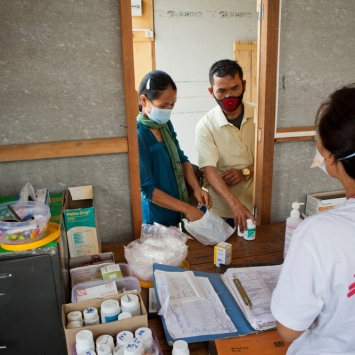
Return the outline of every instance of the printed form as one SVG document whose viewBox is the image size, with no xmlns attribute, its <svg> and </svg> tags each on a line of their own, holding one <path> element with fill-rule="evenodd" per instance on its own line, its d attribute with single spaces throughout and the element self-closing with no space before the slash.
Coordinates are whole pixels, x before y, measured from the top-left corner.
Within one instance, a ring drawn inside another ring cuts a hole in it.
<svg viewBox="0 0 355 355">
<path fill-rule="evenodd" d="M 272 293 L 278 281 L 282 265 L 275 265 L 273 266 L 252 267 L 238 268 L 231 268 L 226 271 L 222 278 L 244 314 L 252 326 L 256 329 L 265 329 L 277 326 L 276 325 L 276 321 L 271 312 L 270 308 Z M 251 308 L 245 304 L 237 288 L 234 283 L 234 279 L 238 279 L 242 285 L 252 304 Z"/>
<path fill-rule="evenodd" d="M 227 314 L 223 305 L 208 278 L 204 277 L 196 277 L 192 271 L 180 272 L 167 272 L 160 270 L 155 270 L 154 275 L 155 275 L 157 291 L 160 303 L 162 306 L 159 312 L 160 315 L 164 316 L 167 329 L 170 334 L 173 338 L 183 338 L 195 336 L 214 334 L 222 334 L 230 332 L 237 332 L 236 328 Z"/>
</svg>

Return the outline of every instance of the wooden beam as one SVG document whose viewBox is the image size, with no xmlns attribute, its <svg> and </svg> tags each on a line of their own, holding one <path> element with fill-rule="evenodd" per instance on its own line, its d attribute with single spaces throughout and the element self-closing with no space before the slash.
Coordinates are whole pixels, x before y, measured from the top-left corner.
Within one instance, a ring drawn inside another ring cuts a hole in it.
<svg viewBox="0 0 355 355">
<path fill-rule="evenodd" d="M 296 132 L 303 132 L 314 131 L 316 130 L 314 126 L 302 126 L 298 127 L 288 127 L 278 128 L 276 129 L 276 133 Z"/>
<path fill-rule="evenodd" d="M 121 138 L 111 138 L 93 139 L 74 141 L 51 142 L 45 143 L 17 144 L 13 145 L 0 145 L 0 163 L 3 162 L 44 159 L 48 159 L 69 157 L 95 155 L 126 153 L 128 150 L 128 144 L 126 136 Z"/>
<path fill-rule="evenodd" d="M 261 2 L 264 6 L 264 17 L 260 22 L 260 42 L 258 107 L 258 135 L 256 159 L 255 194 L 255 202 L 258 213 L 257 218 L 258 224 L 270 224 L 272 191 L 274 149 L 275 115 L 276 110 L 278 45 L 279 17 L 279 4 L 280 0 L 262 0 Z"/>
<path fill-rule="evenodd" d="M 132 27 L 131 2 L 126 0 L 119 0 L 120 10 L 120 14 L 122 55 L 124 79 L 124 87 L 126 110 L 127 128 L 129 169 L 130 175 L 130 187 L 132 210 L 133 233 L 135 238 L 140 238 L 142 219 L 140 193 L 140 176 L 138 152 L 137 126 L 136 119 L 138 112 L 138 101 L 134 85 L 135 82 L 134 77 L 133 42 L 132 35 Z"/>
</svg>

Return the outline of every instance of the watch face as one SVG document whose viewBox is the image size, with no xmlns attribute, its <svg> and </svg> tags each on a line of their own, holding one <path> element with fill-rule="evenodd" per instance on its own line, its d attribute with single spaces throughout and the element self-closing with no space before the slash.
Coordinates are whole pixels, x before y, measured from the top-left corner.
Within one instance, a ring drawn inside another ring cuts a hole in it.
<svg viewBox="0 0 355 355">
<path fill-rule="evenodd" d="M 243 170 L 242 168 L 242 172 L 244 176 L 249 176 L 250 174 L 250 170 L 248 168 L 244 168 Z"/>
</svg>

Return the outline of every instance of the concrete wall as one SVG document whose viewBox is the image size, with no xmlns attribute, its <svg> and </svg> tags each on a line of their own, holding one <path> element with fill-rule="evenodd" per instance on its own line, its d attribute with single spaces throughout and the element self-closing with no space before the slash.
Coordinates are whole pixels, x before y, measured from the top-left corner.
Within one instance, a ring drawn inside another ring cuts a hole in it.
<svg viewBox="0 0 355 355">
<path fill-rule="evenodd" d="M 281 22 L 279 76 L 277 127 L 310 126 L 314 124 L 315 114 L 320 104 L 334 89 L 351 82 L 355 82 L 354 60 L 355 56 L 355 49 L 353 45 L 355 38 L 355 2 L 351 0 L 336 0 L 332 1 L 324 0 L 301 0 L 297 1 L 281 0 Z M 306 193 L 311 193 L 341 189 L 341 184 L 328 176 L 319 169 L 310 169 L 316 149 L 315 141 L 298 141 L 300 142 L 275 143 L 271 222 L 283 221 L 288 217 L 293 201 L 305 202 Z"/>
<path fill-rule="evenodd" d="M 117 137 L 127 137 L 124 97 L 119 9 L 118 0 L 57 1 L 53 0 L 0 0 L 0 145 Z M 51 192 L 65 191 L 66 187 L 90 184 L 94 185 L 100 232 L 103 243 L 132 240 L 132 223 L 128 165 L 128 154 L 115 154 L 71 158 L 0 163 L 0 196 L 16 195 L 25 183 L 30 182 L 34 188 L 48 187 Z"/>
</svg>

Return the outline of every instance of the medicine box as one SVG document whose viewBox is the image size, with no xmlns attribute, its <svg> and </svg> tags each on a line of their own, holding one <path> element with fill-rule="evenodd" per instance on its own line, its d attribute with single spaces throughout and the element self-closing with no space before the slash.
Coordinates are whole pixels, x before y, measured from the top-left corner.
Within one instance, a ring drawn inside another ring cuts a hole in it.
<svg viewBox="0 0 355 355">
<path fill-rule="evenodd" d="M 214 263 L 218 268 L 220 264 L 230 265 L 232 258 L 232 246 L 230 243 L 222 242 L 221 242 L 214 246 Z"/>
<path fill-rule="evenodd" d="M 333 207 L 346 201 L 345 190 L 340 190 L 338 191 L 309 194 L 307 195 L 306 200 L 305 212 L 306 216 L 310 216 L 327 210 L 333 208 Z"/>
<path fill-rule="evenodd" d="M 91 255 L 100 253 L 101 245 L 98 231 L 97 222 L 94 204 L 94 190 L 92 185 L 87 186 L 71 187 L 67 189 L 64 200 L 63 207 L 63 213 L 70 257 L 75 257 L 87 255 Z"/>
<path fill-rule="evenodd" d="M 93 307 L 97 308 L 100 315 L 100 310 L 102 302 L 107 299 L 115 299 L 119 301 L 124 294 L 121 294 L 109 296 L 102 299 L 95 299 L 66 304 L 62 306 L 62 323 L 65 335 L 68 354 L 72 354 L 72 347 L 76 340 L 76 334 L 82 330 L 89 330 L 93 333 L 94 341 L 100 336 L 106 334 L 112 335 L 114 339 L 119 332 L 125 330 L 133 332 L 140 327 L 148 327 L 147 312 L 141 297 L 140 293 L 136 291 L 130 292 L 131 293 L 135 294 L 140 298 L 141 315 L 126 319 L 102 324 L 86 326 L 79 328 L 67 329 L 67 314 L 72 311 L 82 311 L 89 307 Z"/>
<path fill-rule="evenodd" d="M 101 286 L 109 285 L 110 283 L 115 282 L 118 293 L 122 293 L 130 291 L 141 291 L 141 287 L 137 278 L 133 276 L 128 276 L 126 277 L 108 280 L 90 281 L 77 284 L 72 288 L 71 301 L 73 303 L 78 301 L 77 297 L 77 293 L 83 294 L 83 291 L 88 290 L 92 288 L 97 288 L 95 292 L 100 292 Z"/>
</svg>

